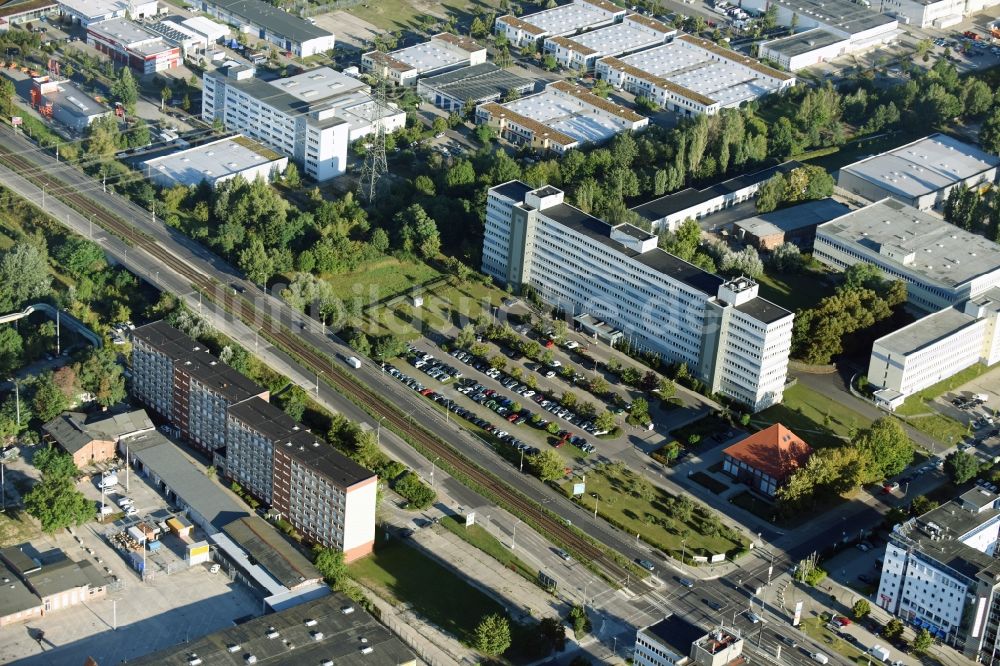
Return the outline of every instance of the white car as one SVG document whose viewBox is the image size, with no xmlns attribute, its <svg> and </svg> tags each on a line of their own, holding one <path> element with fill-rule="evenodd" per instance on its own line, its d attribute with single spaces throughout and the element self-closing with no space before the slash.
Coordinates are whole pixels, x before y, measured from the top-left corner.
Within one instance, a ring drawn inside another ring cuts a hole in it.
<svg viewBox="0 0 1000 666">
<path fill-rule="evenodd" d="M 576 349 L 581 345 L 577 342 L 572 340 L 565 342 L 565 347 L 568 349 L 572 350 Z"/>
</svg>

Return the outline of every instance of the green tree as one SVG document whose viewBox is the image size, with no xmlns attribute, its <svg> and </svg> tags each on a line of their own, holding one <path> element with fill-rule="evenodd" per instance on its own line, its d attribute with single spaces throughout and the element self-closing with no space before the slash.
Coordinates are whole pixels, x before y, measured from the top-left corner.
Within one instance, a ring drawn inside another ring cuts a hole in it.
<svg viewBox="0 0 1000 666">
<path fill-rule="evenodd" d="M 113 82 L 111 86 L 111 94 L 114 99 L 122 104 L 129 115 L 134 114 L 139 95 L 138 86 L 133 76 L 129 67 L 125 66 L 120 69 L 117 77 Z"/>
<path fill-rule="evenodd" d="M 870 604 L 867 600 L 862 598 L 857 600 L 854 604 L 852 609 L 854 617 L 859 620 L 867 616 L 871 613 L 871 608 Z"/>
<path fill-rule="evenodd" d="M 327 548 L 321 548 L 316 551 L 314 563 L 315 567 L 323 577 L 326 582 L 335 590 L 339 591 L 343 589 L 344 585 L 348 580 L 348 576 L 347 567 L 344 560 L 344 553 L 338 550 Z"/>
<path fill-rule="evenodd" d="M 583 606 L 575 605 L 569 610 L 568 618 L 573 628 L 575 636 L 578 641 L 582 639 L 591 629 L 591 622 Z"/>
<path fill-rule="evenodd" d="M 561 457 L 551 449 L 546 449 L 538 453 L 527 456 L 526 459 L 530 467 L 538 478 L 544 482 L 556 480 L 562 478 L 565 474 L 565 466 Z"/>
<path fill-rule="evenodd" d="M 20 419 L 18 419 L 18 409 L 15 395 L 9 394 L 0 406 L 0 437 L 10 437 L 15 436 L 27 428 L 31 417 L 30 411 L 23 402 L 20 407 Z"/>
<path fill-rule="evenodd" d="M 649 408 L 648 403 L 644 398 L 638 397 L 633 400 L 628 419 L 630 423 L 637 425 L 645 425 L 650 422 Z"/>
<path fill-rule="evenodd" d="M 957 486 L 973 478 L 979 473 L 979 464 L 976 457 L 964 451 L 954 451 L 946 457 L 944 468 L 946 472 Z"/>
<path fill-rule="evenodd" d="M 757 198 L 756 205 L 757 211 L 761 213 L 771 212 L 777 208 L 783 202 L 786 185 L 784 176 L 780 173 L 774 175 L 760 187 Z"/>
<path fill-rule="evenodd" d="M 52 371 L 42 374 L 36 381 L 34 387 L 34 394 L 32 400 L 32 408 L 35 415 L 43 422 L 47 422 L 55 417 L 65 409 L 68 403 L 66 396 L 53 379 Z"/>
<path fill-rule="evenodd" d="M 896 418 L 885 417 L 877 420 L 867 429 L 863 430 L 855 439 L 854 446 L 863 454 L 866 465 L 866 473 L 862 478 L 863 483 L 876 482 L 899 473 L 912 463 L 914 456 L 914 445 Z"/>
<path fill-rule="evenodd" d="M 292 162 L 288 162 L 283 174 L 283 180 L 286 185 L 292 189 L 296 189 L 300 187 L 302 183 L 300 174 L 297 166 Z"/>
<path fill-rule="evenodd" d="M 939 503 L 936 501 L 928 499 L 925 495 L 919 495 L 913 499 L 910 508 L 910 512 L 915 516 L 919 516 L 938 507 Z"/>
<path fill-rule="evenodd" d="M 555 71 L 558 67 L 558 63 L 555 57 L 551 54 L 546 54 L 542 60 L 542 66 L 545 70 L 550 71 Z"/>
<path fill-rule="evenodd" d="M 5 325 L 0 328 L 0 372 L 5 380 L 8 373 L 18 368 L 22 365 L 23 346 L 23 339 L 17 330 L 13 326 Z"/>
<path fill-rule="evenodd" d="M 490 657 L 496 657 L 504 653 L 511 646 L 511 634 L 509 622 L 506 617 L 499 614 L 491 614 L 483 617 L 476 629 L 473 644 L 476 649 L 483 654 Z"/>
<path fill-rule="evenodd" d="M 7 117 L 15 115 L 13 112 L 15 108 L 13 103 L 13 99 L 16 91 L 12 81 L 8 77 L 3 77 L 0 81 L 0 115 Z"/>
<path fill-rule="evenodd" d="M 266 284 L 267 280 L 274 274 L 274 261 L 272 255 L 268 252 L 260 238 L 254 236 L 251 240 L 250 245 L 241 251 L 240 251 L 237 264 L 249 280 L 257 284 Z"/>
<path fill-rule="evenodd" d="M 74 487 L 72 481 L 64 477 L 53 476 L 44 478 L 33 486 L 24 497 L 25 510 L 40 521 L 43 531 L 52 533 L 73 525 L 81 525 L 95 517 L 95 504 Z"/>
<path fill-rule="evenodd" d="M 987 118 L 982 125 L 979 134 L 980 145 L 987 151 L 996 155 L 1000 155 L 1000 105 L 995 104 L 993 109 L 989 114 Z"/>
<path fill-rule="evenodd" d="M 409 501 L 412 508 L 419 509 L 423 509 L 429 506 L 434 501 L 436 494 L 432 488 L 424 483 L 413 473 L 409 472 L 398 479 L 392 488 L 399 494 Z"/>
<path fill-rule="evenodd" d="M 66 271 L 74 279 L 79 280 L 86 276 L 92 275 L 105 267 L 106 263 L 103 251 L 96 243 L 78 236 L 70 236 L 54 251 L 54 258 Z"/>
<path fill-rule="evenodd" d="M 105 347 L 92 350 L 87 358 L 81 365 L 78 375 L 81 388 L 95 396 L 95 400 L 102 406 L 108 407 L 123 400 L 126 394 L 125 383 L 122 369 L 117 360 L 117 354 L 112 348 Z"/>
<path fill-rule="evenodd" d="M 921 628 L 916 634 L 910 646 L 911 652 L 917 655 L 923 655 L 930 648 L 934 641 L 933 637 L 927 628 Z"/>
<path fill-rule="evenodd" d="M 48 269 L 48 258 L 44 250 L 32 244 L 17 242 L 0 257 L 0 311 L 6 313 L 30 300 L 48 295 L 51 281 Z"/>
<path fill-rule="evenodd" d="M 294 384 L 277 397 L 283 411 L 290 417 L 296 421 L 301 421 L 307 405 L 308 399 L 308 395 L 305 390 Z"/>
<path fill-rule="evenodd" d="M 383 361 L 400 356 L 406 351 L 406 342 L 397 336 L 389 334 L 384 336 L 379 337 L 373 349 L 375 359 Z"/>
<path fill-rule="evenodd" d="M 883 629 L 882 634 L 883 637 L 890 641 L 894 641 L 901 637 L 904 631 L 905 627 L 901 621 L 896 618 L 891 618 L 886 624 Z"/>
<path fill-rule="evenodd" d="M 35 467 L 46 477 L 75 481 L 80 472 L 75 464 L 71 455 L 54 446 L 50 445 L 35 454 L 32 460 Z"/>
<path fill-rule="evenodd" d="M 612 412 L 605 410 L 597 415 L 594 421 L 595 428 L 599 431 L 611 432 L 616 426 L 615 416 Z"/>
<path fill-rule="evenodd" d="M 469 349 L 476 341 L 476 334 L 475 327 L 471 324 L 466 324 L 459 332 L 455 339 L 455 345 L 462 349 Z"/>
</svg>

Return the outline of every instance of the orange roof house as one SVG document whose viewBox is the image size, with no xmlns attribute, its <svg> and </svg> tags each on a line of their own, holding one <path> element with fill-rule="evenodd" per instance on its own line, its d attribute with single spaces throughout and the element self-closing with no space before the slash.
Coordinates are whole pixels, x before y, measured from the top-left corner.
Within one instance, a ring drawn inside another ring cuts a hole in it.
<svg viewBox="0 0 1000 666">
<path fill-rule="evenodd" d="M 788 428 L 779 423 L 752 434 L 723 451 L 724 471 L 739 481 L 744 482 L 752 488 L 770 497 L 774 496 L 781 485 L 785 483 L 794 472 L 805 465 L 812 453 L 812 448 Z"/>
</svg>

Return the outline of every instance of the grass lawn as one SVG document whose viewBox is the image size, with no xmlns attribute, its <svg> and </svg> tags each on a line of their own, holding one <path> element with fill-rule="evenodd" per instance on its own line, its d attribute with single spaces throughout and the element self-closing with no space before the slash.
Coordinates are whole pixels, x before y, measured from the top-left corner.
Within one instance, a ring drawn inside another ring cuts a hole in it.
<svg viewBox="0 0 1000 666">
<path fill-rule="evenodd" d="M 0 513 L 0 547 L 6 547 L 32 540 L 40 534 L 40 530 L 26 513 L 8 508 L 5 513 Z"/>
<path fill-rule="evenodd" d="M 934 412 L 934 408 L 924 404 L 948 392 L 953 391 L 964 384 L 977 378 L 991 369 L 985 365 L 978 363 L 965 369 L 946 379 L 909 396 L 901 406 L 895 412 L 902 415 L 913 415 Z"/>
<path fill-rule="evenodd" d="M 364 305 L 410 292 L 414 287 L 439 277 L 439 272 L 422 262 L 412 261 L 402 261 L 394 257 L 387 257 L 367 265 L 357 272 L 333 276 L 326 276 L 337 297 L 344 299 L 360 297 Z"/>
<path fill-rule="evenodd" d="M 394 539 L 387 543 L 377 538 L 376 549 L 372 555 L 348 565 L 351 576 L 376 591 L 385 598 L 398 604 L 408 604 L 414 611 L 467 644 L 472 641 L 475 628 L 484 615 L 492 613 L 504 614 L 504 609 L 496 602 L 452 572 L 399 539 Z"/>
<path fill-rule="evenodd" d="M 645 499 L 636 491 L 642 482 L 636 474 L 622 465 L 605 464 L 587 472 L 586 493 L 579 498 L 580 505 L 592 511 L 596 502 L 598 514 L 630 534 L 639 534 L 643 541 L 678 559 L 682 553 L 682 540 L 686 541 L 687 556 L 727 553 L 742 546 L 738 535 L 725 530 L 711 536 L 707 528 L 713 515 L 704 505 L 698 505 L 689 521 L 683 522 L 671 517 L 670 494 L 646 481 L 649 486 Z M 573 480 L 564 483 L 567 494 L 571 491 Z"/>
<path fill-rule="evenodd" d="M 915 428 L 925 433 L 944 444 L 951 445 L 959 442 L 968 432 L 967 428 L 957 421 L 940 413 L 936 413 L 929 415 L 908 417 L 905 422 Z"/>
<path fill-rule="evenodd" d="M 411 30 L 419 25 L 418 17 L 426 13 L 440 17 L 451 15 L 475 14 L 478 9 L 486 10 L 495 7 L 497 3 L 488 1 L 468 2 L 461 0 L 448 0 L 439 3 L 421 2 L 414 0 L 378 0 L 356 5 L 345 10 L 350 14 L 388 31 Z"/>
<path fill-rule="evenodd" d="M 819 617 L 803 619 L 800 626 L 802 631 L 821 644 L 829 651 L 837 653 L 850 660 L 860 664 L 868 663 L 869 657 L 850 643 L 825 627 L 826 622 Z"/>
<path fill-rule="evenodd" d="M 467 542 L 494 558 L 507 568 L 518 573 L 532 582 L 536 582 L 538 572 L 530 567 L 512 553 L 508 547 L 479 525 L 465 526 L 464 520 L 460 521 L 453 516 L 446 516 L 440 520 L 440 524 L 448 530 Z"/>
<path fill-rule="evenodd" d="M 779 422 L 788 427 L 813 446 L 833 446 L 843 442 L 852 428 L 864 428 L 870 425 L 870 420 L 846 406 L 831 400 L 800 383 L 784 391 L 783 402 L 761 412 L 754 417 L 752 423 L 759 426 L 767 426 Z"/>
<path fill-rule="evenodd" d="M 809 270 L 796 274 L 779 274 L 763 275 L 758 279 L 760 296 L 775 303 L 780 306 L 793 312 L 799 309 L 813 307 L 821 299 L 834 293 L 834 288 L 828 283 L 828 274 L 818 271 Z"/>
</svg>

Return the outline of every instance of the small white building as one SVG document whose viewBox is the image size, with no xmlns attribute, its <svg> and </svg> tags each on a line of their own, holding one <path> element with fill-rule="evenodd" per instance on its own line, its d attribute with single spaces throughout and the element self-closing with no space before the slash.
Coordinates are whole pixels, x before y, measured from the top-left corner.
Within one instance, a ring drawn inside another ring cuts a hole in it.
<svg viewBox="0 0 1000 666">
<path fill-rule="evenodd" d="M 518 48 L 537 43 L 546 37 L 565 36 L 613 24 L 623 19 L 626 13 L 625 9 L 605 0 L 575 0 L 571 3 L 520 17 L 509 15 L 502 16 L 496 19 L 494 30 L 497 35 L 504 35 L 511 45 Z"/>
<path fill-rule="evenodd" d="M 229 36 L 231 31 L 229 27 L 225 25 L 211 20 L 203 16 L 195 16 L 181 21 L 181 24 L 190 31 L 203 37 L 207 43 L 215 43 L 224 38 Z"/>
<path fill-rule="evenodd" d="M 146 19 L 157 16 L 158 10 L 158 0 L 58 0 L 59 12 L 85 28 L 93 24 L 116 18 Z"/>
<path fill-rule="evenodd" d="M 770 60 L 792 72 L 824 62 L 829 61 L 847 52 L 850 42 L 849 38 L 822 28 L 814 28 L 793 35 L 761 43 L 758 52 L 759 58 Z"/>
<path fill-rule="evenodd" d="M 380 51 L 372 51 L 362 55 L 362 66 L 365 71 L 380 77 L 386 78 L 397 85 L 414 86 L 419 77 L 431 76 L 466 67 L 486 63 L 487 49 L 471 38 L 462 37 L 449 33 L 440 33 L 433 36 L 426 42 L 387 53 Z"/>
<path fill-rule="evenodd" d="M 999 158 L 973 146 L 939 133 L 928 136 L 887 152 L 872 156 L 841 168 L 838 175 L 838 186 L 874 202 L 888 196 L 921 210 L 929 210 L 943 204 L 951 190 L 959 184 L 975 187 L 988 185 L 997 182 Z"/>
<path fill-rule="evenodd" d="M 52 80 L 47 76 L 35 77 L 32 81 L 33 88 L 38 93 L 40 106 L 45 107 L 51 106 L 51 117 L 74 131 L 83 132 L 96 120 L 111 114 L 111 110 L 106 106 L 67 80 L 58 81 Z"/>
<path fill-rule="evenodd" d="M 554 56 L 558 64 L 564 67 L 588 72 L 593 69 L 597 60 L 609 56 L 618 56 L 639 51 L 662 44 L 677 34 L 677 30 L 669 27 L 661 22 L 638 14 L 627 15 L 622 22 L 610 26 L 568 37 L 560 36 L 545 37 L 543 48 L 545 54 Z"/>
<path fill-rule="evenodd" d="M 147 160 L 141 163 L 141 168 L 148 179 L 165 188 L 180 184 L 191 188 L 205 182 L 214 187 L 221 182 L 240 176 L 249 182 L 259 178 L 269 182 L 287 167 L 289 159 L 241 135 L 237 135 Z"/>
<path fill-rule="evenodd" d="M 961 23 L 964 18 L 1000 4 L 1000 0 L 884 0 L 883 11 L 896 17 L 901 24 L 922 28 L 931 27 L 941 29 L 947 28 Z"/>
</svg>

